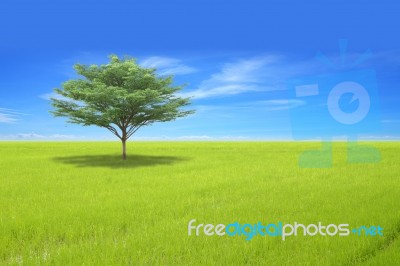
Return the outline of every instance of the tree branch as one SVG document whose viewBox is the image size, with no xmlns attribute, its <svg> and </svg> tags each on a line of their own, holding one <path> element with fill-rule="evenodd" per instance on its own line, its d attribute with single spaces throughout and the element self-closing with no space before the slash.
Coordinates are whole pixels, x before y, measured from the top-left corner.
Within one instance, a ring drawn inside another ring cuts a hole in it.
<svg viewBox="0 0 400 266">
<path fill-rule="evenodd" d="M 122 140 L 122 138 L 119 134 L 117 130 L 113 127 L 109 125 L 104 127 L 107 128 L 109 130 L 120 139 Z"/>
<path fill-rule="evenodd" d="M 141 127 L 145 125 L 147 124 L 145 123 L 149 122 L 147 120 L 143 122 L 137 126 L 131 126 L 128 131 L 127 134 L 127 139 L 128 139 Z"/>
</svg>

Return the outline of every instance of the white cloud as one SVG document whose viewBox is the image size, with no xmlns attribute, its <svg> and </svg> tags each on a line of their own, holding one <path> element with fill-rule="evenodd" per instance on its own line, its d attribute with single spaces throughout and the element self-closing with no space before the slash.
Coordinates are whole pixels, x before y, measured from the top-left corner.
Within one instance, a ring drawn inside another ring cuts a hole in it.
<svg viewBox="0 0 400 266">
<path fill-rule="evenodd" d="M 246 92 L 254 91 L 258 91 L 258 87 L 254 85 L 244 84 L 220 84 L 222 85 L 217 85 L 214 87 L 202 86 L 201 85 L 199 89 L 189 92 L 184 92 L 179 94 L 180 96 L 185 97 L 191 97 L 199 99 L 202 98 L 206 98 L 220 96 L 234 95 Z"/>
<path fill-rule="evenodd" d="M 6 108 L 0 108 L 0 123 L 13 123 L 19 120 L 20 116 L 24 115 L 28 115 L 27 114 L 21 113 L 15 110 Z"/>
<path fill-rule="evenodd" d="M 23 133 L 4 135 L 0 135 L 0 139 L 3 140 L 68 140 L 85 139 L 85 137 L 84 136 L 80 136 L 63 134 L 52 134 L 46 135 L 38 134 L 34 132 L 30 132 L 32 133 Z"/>
<path fill-rule="evenodd" d="M 144 67 L 153 68 L 157 68 L 159 74 L 162 75 L 183 75 L 192 73 L 197 72 L 197 69 L 188 66 L 182 63 L 182 61 L 178 59 L 166 57 L 162 57 L 155 56 L 144 59 L 140 63 L 138 63 Z"/>
<path fill-rule="evenodd" d="M 181 75 L 193 73 L 197 71 L 197 70 L 191 67 L 184 65 L 179 65 L 177 66 L 164 69 L 161 69 L 159 72 L 160 75 Z"/>
<path fill-rule="evenodd" d="M 50 92 L 52 93 L 47 93 L 39 95 L 39 97 L 45 100 L 51 100 L 49 99 L 54 98 L 60 100 L 68 100 L 66 101 L 71 100 L 67 98 L 54 92 Z"/>
<path fill-rule="evenodd" d="M 19 119 L 16 119 L 13 115 L 2 113 L 0 113 L 0 123 L 12 123 L 17 121 Z"/>
<path fill-rule="evenodd" d="M 193 107 L 196 109 L 196 113 L 217 112 L 219 113 L 224 112 L 224 113 L 229 112 L 234 112 L 238 111 L 242 112 L 247 110 L 252 111 L 258 111 L 262 110 L 267 111 L 273 111 L 286 110 L 293 109 L 306 104 L 306 102 L 302 100 L 296 99 L 276 99 L 272 100 L 258 101 L 249 102 L 245 102 L 236 104 L 226 105 L 197 105 Z"/>
<path fill-rule="evenodd" d="M 258 71 L 264 66 L 269 63 L 275 62 L 276 58 L 274 57 L 264 57 L 262 58 L 256 58 L 244 60 L 240 60 L 234 63 L 225 64 L 220 73 L 214 74 L 208 82 L 217 82 L 230 83 L 228 82 L 249 83 L 247 82 L 255 83 L 259 82 L 259 75 Z"/>
<path fill-rule="evenodd" d="M 149 57 L 141 61 L 140 64 L 145 67 L 154 68 L 166 68 L 172 66 L 170 65 L 174 66 L 180 63 L 180 60 L 174 58 L 164 57 L 152 56 L 154 57 Z"/>
<path fill-rule="evenodd" d="M 191 97 L 199 99 L 204 98 L 221 96 L 234 95 L 252 91 L 270 90 L 273 89 L 269 86 L 273 83 L 270 79 L 267 86 L 264 80 L 270 76 L 266 71 L 266 67 L 277 62 L 278 58 L 274 56 L 269 56 L 267 57 L 261 57 L 242 60 L 239 60 L 233 63 L 226 63 L 219 72 L 214 74 L 208 79 L 203 81 L 197 89 L 179 94 L 185 97 Z"/>
<path fill-rule="evenodd" d="M 301 106 L 305 104 L 305 101 L 296 99 L 281 99 L 277 100 L 269 100 L 257 102 L 261 105 L 264 106 L 269 110 L 273 111 L 278 110 L 286 110 L 295 108 Z"/>
<path fill-rule="evenodd" d="M 49 92 L 51 93 L 47 93 L 39 95 L 39 98 L 50 101 L 52 97 L 53 98 L 59 100 L 61 100 L 78 104 L 81 104 L 81 102 L 73 100 L 74 99 L 67 98 L 54 92 Z"/>
</svg>

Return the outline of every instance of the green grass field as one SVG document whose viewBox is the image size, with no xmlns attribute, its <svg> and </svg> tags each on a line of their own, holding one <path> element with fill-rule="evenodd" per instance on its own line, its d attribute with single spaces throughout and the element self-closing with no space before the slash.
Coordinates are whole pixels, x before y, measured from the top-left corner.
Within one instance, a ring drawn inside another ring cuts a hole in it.
<svg viewBox="0 0 400 266">
<path fill-rule="evenodd" d="M 128 162 L 120 160 L 120 142 L 1 142 L 0 147 L 0 265 L 117 265 L 156 264 L 175 265 L 179 264 L 206 265 L 258 264 L 271 265 L 394 265 L 400 263 L 400 142 L 373 143 L 382 153 L 382 161 L 377 164 L 346 164 L 346 143 L 334 143 L 334 167 L 325 169 L 302 169 L 298 167 L 297 159 L 301 151 L 318 147 L 318 143 L 212 142 L 129 142 L 128 147 Z M 237 221 L 241 223 L 271 222 L 300 223 L 348 223 L 352 225 L 381 225 L 384 229 L 384 237 L 362 236 L 304 236 L 290 237 L 283 241 L 278 237 L 256 237 L 247 242 L 244 237 L 188 236 L 187 227 L 190 219 L 196 219 L 198 223 L 229 223 Z"/>
</svg>

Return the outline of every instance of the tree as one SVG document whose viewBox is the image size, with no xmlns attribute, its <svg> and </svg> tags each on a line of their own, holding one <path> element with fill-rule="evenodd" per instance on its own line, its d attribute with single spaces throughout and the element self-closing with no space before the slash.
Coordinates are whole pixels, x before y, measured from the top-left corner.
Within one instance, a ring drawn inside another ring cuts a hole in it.
<svg viewBox="0 0 400 266">
<path fill-rule="evenodd" d="M 127 57 L 121 59 L 114 55 L 110 55 L 110 63 L 102 65 L 89 65 L 75 64 L 74 68 L 83 78 L 66 81 L 62 84 L 62 88 L 55 88 L 56 97 L 51 98 L 54 109 L 52 112 L 55 117 L 69 117 L 67 122 L 89 126 L 94 125 L 108 129 L 122 141 L 122 158 L 126 161 L 126 141 L 139 129 L 152 123 L 169 121 L 192 114 L 195 110 L 184 110 L 180 108 L 190 104 L 189 98 L 181 98 L 175 94 L 184 87 L 173 85 L 173 76 L 158 76 L 155 68 L 145 68 L 138 65 L 134 59 Z"/>
</svg>

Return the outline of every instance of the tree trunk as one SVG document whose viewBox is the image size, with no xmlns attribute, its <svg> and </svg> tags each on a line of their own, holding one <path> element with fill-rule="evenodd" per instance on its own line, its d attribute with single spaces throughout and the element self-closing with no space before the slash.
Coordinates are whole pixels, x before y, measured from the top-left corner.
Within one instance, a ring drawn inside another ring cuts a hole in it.
<svg viewBox="0 0 400 266">
<path fill-rule="evenodd" d="M 125 160 L 126 160 L 127 157 L 126 152 L 126 140 L 122 140 L 122 159 Z"/>
</svg>

